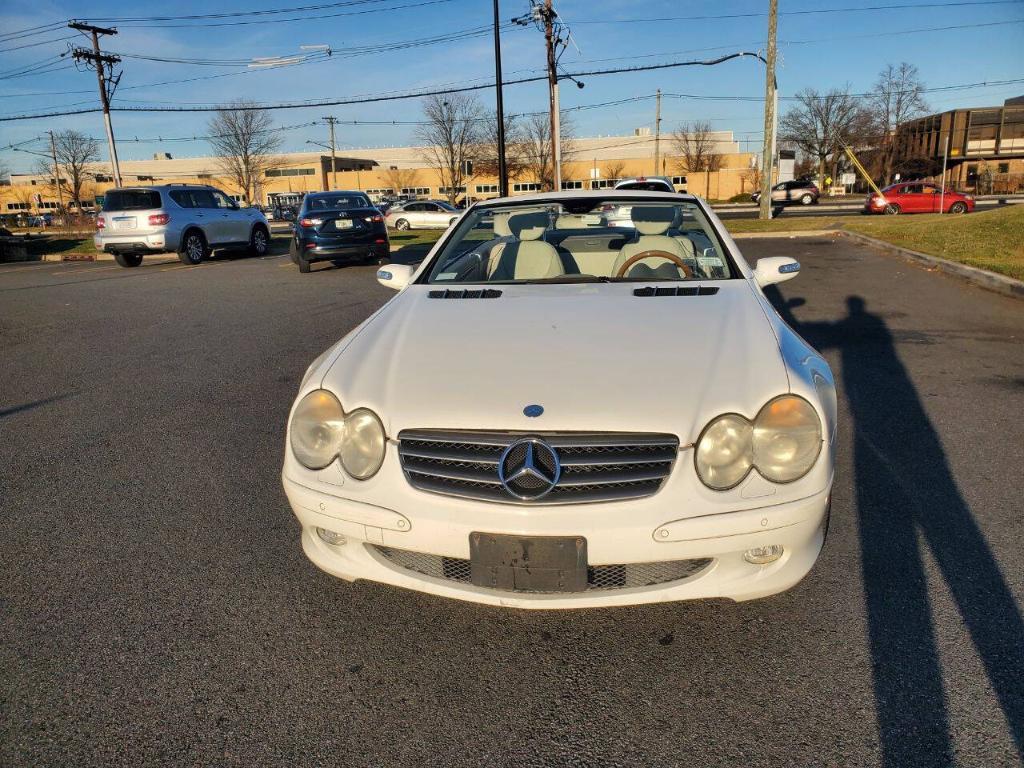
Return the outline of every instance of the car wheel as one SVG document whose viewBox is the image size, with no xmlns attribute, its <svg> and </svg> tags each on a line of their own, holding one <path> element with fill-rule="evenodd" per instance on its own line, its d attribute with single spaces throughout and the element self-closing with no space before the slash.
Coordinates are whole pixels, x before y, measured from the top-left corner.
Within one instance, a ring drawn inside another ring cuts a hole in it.
<svg viewBox="0 0 1024 768">
<path fill-rule="evenodd" d="M 298 255 L 295 238 L 290 239 L 289 251 L 289 255 L 290 259 L 294 264 L 298 264 Z"/>
<path fill-rule="evenodd" d="M 143 258 L 143 254 L 116 253 L 114 254 L 116 262 L 122 267 L 130 268 L 133 267 L 138 267 L 141 263 Z"/>
<path fill-rule="evenodd" d="M 210 255 L 209 247 L 202 233 L 197 230 L 191 230 L 185 233 L 179 252 L 179 260 L 184 263 L 194 265 L 199 264 L 202 260 Z"/>
<path fill-rule="evenodd" d="M 963 214 L 967 212 L 967 206 L 964 202 L 958 201 L 951 205 L 949 209 L 949 213 L 954 214 Z"/>
<path fill-rule="evenodd" d="M 250 240 L 249 249 L 251 254 L 258 257 L 265 256 L 269 249 L 269 237 L 265 228 L 262 225 L 254 227 Z"/>
<path fill-rule="evenodd" d="M 890 203 L 885 207 L 883 212 L 888 215 L 897 215 L 901 213 L 901 209 L 898 204 Z"/>
<path fill-rule="evenodd" d="M 296 254 L 296 263 L 298 267 L 300 273 L 305 274 L 309 273 L 311 270 L 311 262 L 303 257 L 301 254 Z"/>
<path fill-rule="evenodd" d="M 809 194 L 805 194 L 801 196 L 800 201 L 801 204 L 806 206 L 812 204 L 813 200 L 813 196 Z"/>
<path fill-rule="evenodd" d="M 410 225 L 408 221 L 404 219 L 398 219 L 395 224 L 395 228 L 400 231 L 406 231 L 410 229 Z"/>
</svg>

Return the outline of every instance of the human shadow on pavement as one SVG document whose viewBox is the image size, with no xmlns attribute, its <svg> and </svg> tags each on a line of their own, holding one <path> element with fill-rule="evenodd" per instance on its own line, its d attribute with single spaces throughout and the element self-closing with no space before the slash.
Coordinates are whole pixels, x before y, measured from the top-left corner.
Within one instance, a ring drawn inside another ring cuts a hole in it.
<svg viewBox="0 0 1024 768">
<path fill-rule="evenodd" d="M 835 322 L 800 322 L 792 312 L 804 300 L 784 298 L 774 285 L 765 293 L 787 323 L 819 351 L 837 349 L 841 358 L 841 383 L 852 417 L 855 475 L 854 479 L 877 713 L 884 764 L 888 766 L 952 765 L 956 763 L 943 684 L 943 672 L 932 621 L 922 544 L 929 549 L 960 612 L 1006 720 L 1019 753 L 1024 754 L 1024 620 L 984 536 L 960 492 L 937 433 L 896 350 L 892 334 L 882 318 L 868 311 L 864 298 L 848 296 L 846 317 Z"/>
</svg>

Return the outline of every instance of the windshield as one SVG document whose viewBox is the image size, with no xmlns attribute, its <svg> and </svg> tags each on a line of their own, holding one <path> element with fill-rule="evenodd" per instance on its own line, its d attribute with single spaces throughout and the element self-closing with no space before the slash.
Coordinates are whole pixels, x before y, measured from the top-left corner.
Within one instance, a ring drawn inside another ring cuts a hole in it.
<svg viewBox="0 0 1024 768">
<path fill-rule="evenodd" d="M 474 209 L 463 218 L 426 273 L 429 284 L 657 281 L 728 279 L 737 275 L 714 228 L 696 203 L 670 200 L 607 197 L 574 199 Z"/>
<path fill-rule="evenodd" d="M 368 198 L 362 195 L 354 194 L 341 194 L 337 195 L 325 195 L 306 198 L 305 204 L 308 212 L 343 210 L 355 208 L 367 208 L 371 206 Z"/>
</svg>

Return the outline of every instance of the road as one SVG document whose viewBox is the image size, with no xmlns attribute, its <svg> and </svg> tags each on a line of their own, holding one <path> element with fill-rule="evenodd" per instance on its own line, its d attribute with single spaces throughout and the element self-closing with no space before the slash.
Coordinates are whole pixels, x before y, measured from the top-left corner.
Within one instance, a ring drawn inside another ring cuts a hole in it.
<svg viewBox="0 0 1024 768">
<path fill-rule="evenodd" d="M 125 271 L 108 263 L 0 266 L 0 553 L 0 766 L 618 765 L 871 766 L 1017 766 L 1024 743 L 1024 558 L 1020 470 L 1024 457 L 1024 305 L 837 239 L 743 240 L 748 258 L 792 253 L 805 271 L 773 297 L 785 314 L 831 360 L 841 391 L 842 429 L 831 531 L 821 559 L 806 580 L 786 594 L 753 603 L 703 602 L 580 612 L 528 613 L 475 606 L 368 583 L 346 584 L 321 573 L 305 560 L 279 478 L 287 411 L 308 362 L 390 296 L 367 267 L 321 267 L 303 276 L 283 257 L 220 259 L 191 268 L 169 261 Z"/>
</svg>

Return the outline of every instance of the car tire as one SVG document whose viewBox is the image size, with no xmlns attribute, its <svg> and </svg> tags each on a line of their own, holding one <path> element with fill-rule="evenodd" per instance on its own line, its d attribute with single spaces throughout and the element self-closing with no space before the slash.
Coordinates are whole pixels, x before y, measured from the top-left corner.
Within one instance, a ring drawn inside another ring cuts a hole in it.
<svg viewBox="0 0 1024 768">
<path fill-rule="evenodd" d="M 142 254 L 123 253 L 117 252 L 114 255 L 116 261 L 119 266 L 128 268 L 137 267 L 141 264 L 143 258 Z"/>
<path fill-rule="evenodd" d="M 961 201 L 957 201 L 952 204 L 949 208 L 948 212 L 951 214 L 962 214 L 967 213 L 968 209 L 967 204 Z"/>
<path fill-rule="evenodd" d="M 406 231 L 411 228 L 410 224 L 407 220 L 403 219 L 398 219 L 395 224 L 395 229 L 401 231 Z"/>
<path fill-rule="evenodd" d="M 899 205 L 894 203 L 890 203 L 883 209 L 883 213 L 887 215 L 899 215 L 902 211 Z"/>
<path fill-rule="evenodd" d="M 290 241 L 289 250 L 289 255 L 290 259 L 294 264 L 298 264 L 298 253 L 295 240 L 293 237 Z"/>
<path fill-rule="evenodd" d="M 204 236 L 198 229 L 187 230 L 183 236 L 178 254 L 179 260 L 183 263 L 191 265 L 197 265 L 204 259 L 209 257 L 211 252 Z"/>
<path fill-rule="evenodd" d="M 813 196 L 810 194 L 805 194 L 800 197 L 800 203 L 805 206 L 813 204 Z"/>
<path fill-rule="evenodd" d="M 311 270 L 311 262 L 303 257 L 302 255 L 297 253 L 296 256 L 296 263 L 298 267 L 300 273 L 304 274 L 308 274 Z"/>
<path fill-rule="evenodd" d="M 253 229 L 250 237 L 249 250 L 250 254 L 257 257 L 265 256 L 269 251 L 269 234 L 265 227 L 261 225 L 256 225 Z"/>
</svg>

